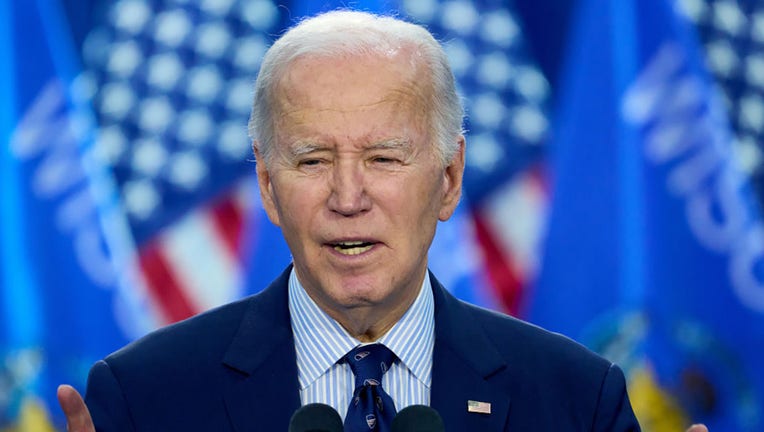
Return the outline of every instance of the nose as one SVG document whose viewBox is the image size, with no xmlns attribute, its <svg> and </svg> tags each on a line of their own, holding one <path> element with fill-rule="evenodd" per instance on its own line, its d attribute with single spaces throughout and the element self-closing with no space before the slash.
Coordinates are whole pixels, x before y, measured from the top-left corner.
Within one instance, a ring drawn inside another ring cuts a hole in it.
<svg viewBox="0 0 764 432">
<path fill-rule="evenodd" d="M 341 215 L 350 217 L 368 211 L 371 207 L 371 201 L 367 193 L 364 173 L 362 166 L 354 161 L 348 160 L 344 160 L 334 165 L 332 174 L 331 187 L 331 192 L 328 202 L 328 206 L 330 210 Z"/>
</svg>

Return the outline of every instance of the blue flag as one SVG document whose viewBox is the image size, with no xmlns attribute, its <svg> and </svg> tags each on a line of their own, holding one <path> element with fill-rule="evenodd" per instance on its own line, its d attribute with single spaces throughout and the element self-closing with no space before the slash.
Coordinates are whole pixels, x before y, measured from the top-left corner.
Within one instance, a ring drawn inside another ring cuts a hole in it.
<svg viewBox="0 0 764 432">
<path fill-rule="evenodd" d="M 761 409 L 764 404 L 764 372 L 760 365 L 764 349 L 764 237 L 759 211 L 746 177 L 740 170 L 724 105 L 705 68 L 693 29 L 687 25 L 673 2 L 662 0 L 583 0 L 568 50 L 550 156 L 553 174 L 550 219 L 541 270 L 533 298 L 525 305 L 530 320 L 574 337 L 626 367 L 632 402 L 645 431 L 681 431 L 692 421 L 704 421 L 711 430 L 760 431 L 764 425 Z"/>
<path fill-rule="evenodd" d="M 0 76 L 5 89 L 0 104 L 2 143 L 0 154 L 0 428 L 14 426 L 22 430 L 47 430 L 55 424 L 62 425 L 55 395 L 57 384 L 70 383 L 83 390 L 88 369 L 93 362 L 128 341 L 125 331 L 117 323 L 120 307 L 115 300 L 118 283 L 111 253 L 100 227 L 109 213 L 100 210 L 109 200 L 108 173 L 101 170 L 88 150 L 92 131 L 87 110 L 71 95 L 80 69 L 64 16 L 57 1 L 4 2 L 0 7 Z"/>
</svg>

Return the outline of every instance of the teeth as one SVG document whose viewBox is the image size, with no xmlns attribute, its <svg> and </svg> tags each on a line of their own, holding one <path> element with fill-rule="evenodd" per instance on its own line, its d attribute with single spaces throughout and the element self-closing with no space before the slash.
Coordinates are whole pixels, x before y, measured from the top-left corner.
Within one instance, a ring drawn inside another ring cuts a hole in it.
<svg viewBox="0 0 764 432">
<path fill-rule="evenodd" d="M 348 242 L 342 242 L 338 243 L 338 245 L 346 247 L 349 247 L 361 245 L 365 242 L 359 241 L 350 241 Z"/>
<path fill-rule="evenodd" d="M 341 243 L 342 247 L 339 245 L 335 246 L 334 249 L 342 254 L 347 255 L 358 255 L 367 251 L 371 249 L 372 245 L 353 247 L 351 246 L 363 244 L 363 242 L 348 242 L 346 243 Z"/>
</svg>

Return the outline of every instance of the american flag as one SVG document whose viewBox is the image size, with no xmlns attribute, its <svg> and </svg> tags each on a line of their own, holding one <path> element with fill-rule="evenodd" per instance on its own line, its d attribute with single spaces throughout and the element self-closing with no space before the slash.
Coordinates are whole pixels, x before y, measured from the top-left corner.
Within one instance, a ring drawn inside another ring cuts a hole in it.
<svg viewBox="0 0 764 432">
<path fill-rule="evenodd" d="M 143 292 L 155 326 L 175 321 L 242 295 L 242 229 L 256 203 L 251 152 L 246 130 L 254 79 L 262 56 L 275 35 L 285 26 L 287 11 L 269 0 L 118 0 L 110 5 L 103 24 L 91 31 L 82 48 L 87 69 L 84 88 L 89 88 L 99 127 L 96 156 L 112 169 L 134 248 L 129 264 L 137 271 L 138 292 Z M 491 280 L 497 288 L 492 296 L 499 299 L 498 307 L 515 312 L 524 281 L 532 274 L 545 199 L 538 164 L 548 127 L 549 85 L 526 51 L 521 24 L 507 5 L 464 1 L 404 1 L 400 6 L 405 16 L 426 26 L 444 42 L 467 107 L 469 139 L 466 190 L 474 218 L 471 222 Z M 434 250 L 435 259 L 464 259 Z"/>
<path fill-rule="evenodd" d="M 725 102 L 731 126 L 736 136 L 736 151 L 741 167 L 750 177 L 760 204 L 764 201 L 764 2 L 757 0 L 680 0 L 679 5 L 687 18 L 696 25 L 700 39 L 704 47 L 707 66 L 713 75 Z"/>
<path fill-rule="evenodd" d="M 492 297 L 496 300 L 492 306 L 517 315 L 528 284 L 533 279 L 538 265 L 538 247 L 544 228 L 547 198 L 543 169 L 544 144 L 549 134 L 549 110 L 551 91 L 549 84 L 529 53 L 522 26 L 512 2 L 480 1 L 453 1 L 441 2 L 408 0 L 403 2 L 403 10 L 415 21 L 425 25 L 443 43 L 465 103 L 467 140 L 466 168 L 464 184 L 472 233 L 480 257 L 477 271 L 485 274 Z M 452 255 L 445 257 L 453 263 L 465 258 Z"/>
<path fill-rule="evenodd" d="M 89 88 L 99 127 L 95 154 L 100 162 L 111 167 L 134 248 L 128 263 L 138 275 L 135 279 L 147 296 L 148 307 L 156 325 L 173 322 L 240 296 L 242 271 L 240 239 L 246 211 L 254 200 L 250 177 L 254 170 L 246 126 L 252 99 L 252 85 L 263 55 L 283 19 L 275 3 L 269 0 L 207 0 L 199 1 L 121 0 L 111 3 L 102 26 L 95 28 L 83 43 L 83 58 L 88 69 L 82 88 Z"/>
</svg>

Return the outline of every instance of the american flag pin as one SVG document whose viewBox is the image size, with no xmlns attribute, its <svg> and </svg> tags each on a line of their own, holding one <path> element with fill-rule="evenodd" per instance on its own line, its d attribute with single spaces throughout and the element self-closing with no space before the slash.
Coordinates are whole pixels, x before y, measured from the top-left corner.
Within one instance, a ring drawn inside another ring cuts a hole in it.
<svg viewBox="0 0 764 432">
<path fill-rule="evenodd" d="M 468 400 L 467 403 L 467 408 L 468 412 L 484 414 L 491 414 L 491 404 L 487 402 Z"/>
</svg>

